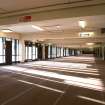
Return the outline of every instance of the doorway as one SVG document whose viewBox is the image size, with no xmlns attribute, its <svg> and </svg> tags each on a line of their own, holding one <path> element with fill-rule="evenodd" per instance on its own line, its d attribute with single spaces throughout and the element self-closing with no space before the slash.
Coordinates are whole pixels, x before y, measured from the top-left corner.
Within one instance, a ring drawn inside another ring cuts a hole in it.
<svg viewBox="0 0 105 105">
<path fill-rule="evenodd" d="M 43 51 L 42 53 L 43 49 L 43 48 L 41 44 L 39 44 L 38 47 L 38 59 L 41 60 L 42 60 L 42 59 Z"/>
<path fill-rule="evenodd" d="M 5 44 L 6 45 L 5 52 L 5 60 L 7 65 L 13 64 L 12 63 L 12 41 L 6 41 Z"/>
<path fill-rule="evenodd" d="M 48 59 L 48 46 L 45 46 L 45 59 Z"/>
</svg>

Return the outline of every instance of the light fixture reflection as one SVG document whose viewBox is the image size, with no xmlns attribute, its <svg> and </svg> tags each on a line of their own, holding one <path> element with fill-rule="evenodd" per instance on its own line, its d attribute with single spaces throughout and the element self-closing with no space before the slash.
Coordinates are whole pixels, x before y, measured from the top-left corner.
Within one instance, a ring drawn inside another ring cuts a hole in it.
<svg viewBox="0 0 105 105">
<path fill-rule="evenodd" d="M 14 32 L 12 30 L 8 29 L 3 29 L 0 31 L 7 33 Z"/>
<path fill-rule="evenodd" d="M 49 77 L 53 79 L 54 78 L 59 80 L 59 79 L 65 84 L 76 86 L 86 88 L 95 90 L 100 91 L 104 91 L 104 88 L 101 80 L 96 78 L 86 78 L 74 76 L 70 76 L 58 73 L 45 71 L 38 70 L 25 68 L 23 67 L 8 66 L 4 67 L 2 67 L 2 68 L 17 72 L 27 73 L 31 75 L 35 75 L 36 77 L 36 75 L 40 76 Z"/>
<path fill-rule="evenodd" d="M 105 101 L 103 101 L 91 98 L 83 96 L 79 96 L 81 95 L 77 96 L 82 99 L 83 99 L 94 102 L 104 105 L 105 105 Z"/>
<path fill-rule="evenodd" d="M 77 69 L 87 69 L 87 67 L 92 66 L 90 64 L 78 63 L 66 63 L 62 62 L 64 63 L 60 62 L 55 62 L 51 61 L 53 62 L 45 61 L 39 61 L 37 62 L 36 62 L 32 65 L 47 65 L 51 67 L 56 67 L 54 68 L 59 67 L 71 69 L 71 68 L 74 69 L 72 68 Z"/>
<path fill-rule="evenodd" d="M 60 93 L 64 93 L 65 92 L 57 89 L 55 89 L 51 88 L 46 86 L 44 86 L 30 82 L 22 80 L 17 80 L 23 83 L 32 85 L 42 88 L 53 91 Z"/>
<path fill-rule="evenodd" d="M 32 26 L 33 28 L 40 31 L 44 31 L 45 30 L 37 26 L 33 25 Z"/>
</svg>

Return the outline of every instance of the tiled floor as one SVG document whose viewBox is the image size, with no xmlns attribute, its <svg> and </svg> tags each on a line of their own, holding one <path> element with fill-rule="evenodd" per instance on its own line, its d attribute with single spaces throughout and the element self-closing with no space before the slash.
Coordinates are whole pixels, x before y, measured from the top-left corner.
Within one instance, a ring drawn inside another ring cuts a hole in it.
<svg viewBox="0 0 105 105">
<path fill-rule="evenodd" d="M 30 63 L 6 66 L 1 66 L 0 69 L 0 105 L 105 105 L 105 62 L 97 60 L 92 57 L 68 57 L 64 58 L 61 58 L 49 61 L 42 61 L 30 62 Z"/>
</svg>

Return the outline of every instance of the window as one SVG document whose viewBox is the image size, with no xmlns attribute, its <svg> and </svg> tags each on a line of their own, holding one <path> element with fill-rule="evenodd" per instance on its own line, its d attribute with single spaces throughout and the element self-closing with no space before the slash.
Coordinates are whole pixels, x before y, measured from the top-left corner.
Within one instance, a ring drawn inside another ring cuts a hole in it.
<svg viewBox="0 0 105 105">
<path fill-rule="evenodd" d="M 63 51 L 64 56 L 66 56 L 66 48 L 64 48 Z"/>
<path fill-rule="evenodd" d="M 24 59 L 28 60 L 32 60 L 32 47 L 30 46 L 25 46 L 25 54 L 26 58 Z"/>
<path fill-rule="evenodd" d="M 32 46 L 32 60 L 35 60 L 36 57 L 35 56 L 36 51 L 34 50 L 36 49 L 35 46 Z"/>
<path fill-rule="evenodd" d="M 48 58 L 51 58 L 51 46 L 48 46 Z"/>
<path fill-rule="evenodd" d="M 19 61 L 19 40 L 15 39 L 13 39 L 2 37 L 4 38 L 0 38 L 0 63 L 3 64 L 1 63 L 6 63 L 5 58 L 6 56 L 5 51 L 6 45 L 5 44 L 6 40 L 10 40 L 11 41 L 12 39 L 12 62 L 16 62 Z"/>
<path fill-rule="evenodd" d="M 66 48 L 66 56 L 69 56 L 69 50 L 70 49 Z"/>
<path fill-rule="evenodd" d="M 61 48 L 61 57 L 63 57 L 63 48 Z"/>
<path fill-rule="evenodd" d="M 56 58 L 56 47 L 53 46 L 52 49 L 52 58 Z"/>
<path fill-rule="evenodd" d="M 34 60 L 38 59 L 38 49 L 35 44 L 32 43 L 34 42 L 26 41 L 25 44 L 25 59 L 28 60 Z"/>
<path fill-rule="evenodd" d="M 12 62 L 18 62 L 19 60 L 19 40 L 15 39 L 12 39 Z"/>
<path fill-rule="evenodd" d="M 28 46 L 25 46 L 25 58 L 27 61 L 28 57 Z"/>
<path fill-rule="evenodd" d="M 28 49 L 28 59 L 32 59 L 32 46 L 29 46 Z"/>
<path fill-rule="evenodd" d="M 0 63 L 5 63 L 5 38 L 0 38 Z"/>
<path fill-rule="evenodd" d="M 35 47 L 35 58 L 38 59 L 38 49 L 39 48 Z"/>
<path fill-rule="evenodd" d="M 57 49 L 57 57 L 60 57 L 61 53 L 60 55 L 61 52 L 59 51 L 61 50 L 58 46 Z"/>
</svg>

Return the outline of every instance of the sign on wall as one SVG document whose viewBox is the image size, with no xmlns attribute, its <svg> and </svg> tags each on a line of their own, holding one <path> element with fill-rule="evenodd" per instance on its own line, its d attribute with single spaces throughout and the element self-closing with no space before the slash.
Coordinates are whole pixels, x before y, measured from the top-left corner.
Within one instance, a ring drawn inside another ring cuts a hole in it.
<svg viewBox="0 0 105 105">
<path fill-rule="evenodd" d="M 32 19 L 32 17 L 28 15 L 26 16 L 22 16 L 19 18 L 19 22 L 30 22 Z"/>
</svg>

